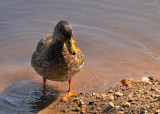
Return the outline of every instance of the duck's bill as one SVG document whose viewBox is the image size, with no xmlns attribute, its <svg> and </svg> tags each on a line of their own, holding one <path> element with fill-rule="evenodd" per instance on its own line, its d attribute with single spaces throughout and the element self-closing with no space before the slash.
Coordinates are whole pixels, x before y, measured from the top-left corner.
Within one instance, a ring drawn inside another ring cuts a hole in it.
<svg viewBox="0 0 160 114">
<path fill-rule="evenodd" d="M 65 42 L 65 43 L 70 54 L 75 55 L 76 55 L 77 51 L 77 49 L 76 49 L 74 44 L 73 41 L 72 36 L 69 40 L 69 37 Z"/>
</svg>

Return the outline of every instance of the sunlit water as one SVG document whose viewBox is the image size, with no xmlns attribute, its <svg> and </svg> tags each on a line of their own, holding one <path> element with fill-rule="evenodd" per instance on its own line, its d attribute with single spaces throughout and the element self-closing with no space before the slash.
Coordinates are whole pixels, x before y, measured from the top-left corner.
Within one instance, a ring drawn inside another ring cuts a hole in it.
<svg viewBox="0 0 160 114">
<path fill-rule="evenodd" d="M 29 112 L 32 113 L 40 111 L 51 103 L 47 101 L 53 97 L 52 102 L 56 100 L 57 95 L 56 91 L 63 91 L 68 89 L 68 82 L 53 82 L 49 81 L 48 85 L 51 89 L 47 95 L 42 92 L 42 82 L 41 78 L 32 68 L 30 64 L 30 60 L 33 52 L 35 51 L 38 41 L 43 37 L 52 32 L 57 22 L 61 20 L 66 20 L 70 22 L 73 27 L 74 34 L 74 38 L 77 42 L 79 47 L 83 52 L 85 56 L 85 64 L 81 71 L 73 79 L 73 90 L 78 93 L 81 92 L 86 92 L 102 90 L 118 83 L 120 79 L 125 78 L 135 80 L 140 79 L 144 76 L 153 76 L 158 78 L 160 74 L 160 30 L 160 2 L 156 0 L 96 0 L 49 0 L 1 0 L 0 9 L 0 72 L 0 101 L 1 113 L 20 112 L 25 113 Z"/>
</svg>

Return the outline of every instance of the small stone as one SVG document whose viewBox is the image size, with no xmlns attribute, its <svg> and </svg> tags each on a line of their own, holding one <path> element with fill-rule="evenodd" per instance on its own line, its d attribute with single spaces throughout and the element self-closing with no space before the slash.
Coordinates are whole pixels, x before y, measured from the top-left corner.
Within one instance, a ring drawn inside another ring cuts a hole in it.
<svg viewBox="0 0 160 114">
<path fill-rule="evenodd" d="M 72 101 L 74 102 L 79 100 L 79 98 L 76 98 Z"/>
<path fill-rule="evenodd" d="M 131 104 L 136 104 L 136 102 L 131 102 Z"/>
<path fill-rule="evenodd" d="M 126 107 L 130 107 L 130 103 L 127 102 L 122 106 Z"/>
<path fill-rule="evenodd" d="M 156 89 L 155 91 L 158 93 L 160 93 L 160 90 Z"/>
<path fill-rule="evenodd" d="M 142 114 L 147 113 L 146 107 L 141 107 L 140 112 Z"/>
<path fill-rule="evenodd" d="M 60 102 L 65 102 L 65 104 L 68 100 L 67 97 L 62 97 L 60 100 Z"/>
<path fill-rule="evenodd" d="M 133 98 L 129 98 L 128 101 L 128 102 L 132 102 L 134 99 Z"/>
<path fill-rule="evenodd" d="M 115 110 L 119 110 L 120 108 L 120 106 L 115 106 Z"/>
<path fill-rule="evenodd" d="M 119 97 L 123 96 L 123 93 L 117 92 L 113 95 Z"/>
<path fill-rule="evenodd" d="M 106 99 L 107 95 L 105 94 L 100 95 L 102 96 L 102 99 Z"/>
<path fill-rule="evenodd" d="M 114 106 L 115 105 L 111 102 L 109 102 L 108 105 L 109 108 L 113 108 Z"/>
<path fill-rule="evenodd" d="M 114 96 L 112 95 L 109 96 L 109 101 L 113 101 L 114 100 Z"/>
<path fill-rule="evenodd" d="M 96 96 L 97 99 L 100 99 L 100 95 L 98 93 Z"/>
<path fill-rule="evenodd" d="M 113 90 L 110 89 L 108 92 L 109 93 L 113 93 Z"/>
<path fill-rule="evenodd" d="M 151 91 L 155 91 L 156 89 L 155 88 L 151 88 Z"/>
<path fill-rule="evenodd" d="M 82 114 L 85 114 L 85 108 L 82 108 L 81 111 Z"/>
<path fill-rule="evenodd" d="M 76 107 L 76 111 L 79 111 L 77 112 L 81 111 L 81 108 L 80 107 Z"/>
<path fill-rule="evenodd" d="M 97 107 L 97 110 L 101 110 L 101 107 Z"/>
<path fill-rule="evenodd" d="M 144 94 L 148 94 L 150 92 L 147 91 L 145 92 L 144 93 Z"/>
<path fill-rule="evenodd" d="M 97 93 L 92 93 L 92 96 L 95 96 L 96 94 Z"/>
<path fill-rule="evenodd" d="M 79 100 L 80 105 L 84 105 L 84 102 L 81 100 Z"/>
<path fill-rule="evenodd" d="M 94 103 L 94 101 L 90 101 L 89 104 L 89 105 L 93 105 Z"/>
<path fill-rule="evenodd" d="M 118 114 L 124 114 L 124 112 L 122 111 L 118 111 Z"/>
<path fill-rule="evenodd" d="M 120 108 L 120 111 L 124 111 L 124 108 Z"/>
<path fill-rule="evenodd" d="M 156 113 L 160 114 L 158 113 L 160 113 L 160 109 L 155 111 L 157 112 Z"/>
</svg>

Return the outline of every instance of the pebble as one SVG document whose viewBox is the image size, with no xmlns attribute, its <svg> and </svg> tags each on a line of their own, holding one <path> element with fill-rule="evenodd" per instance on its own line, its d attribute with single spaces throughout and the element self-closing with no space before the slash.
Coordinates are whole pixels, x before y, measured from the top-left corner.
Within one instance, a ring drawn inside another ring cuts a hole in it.
<svg viewBox="0 0 160 114">
<path fill-rule="evenodd" d="M 96 96 L 97 99 L 100 99 L 100 95 L 98 93 Z"/>
<path fill-rule="evenodd" d="M 120 106 L 115 106 L 115 110 L 119 110 L 120 108 Z"/>
<path fill-rule="evenodd" d="M 136 104 L 136 102 L 131 102 L 131 104 Z"/>
<path fill-rule="evenodd" d="M 124 111 L 124 108 L 120 108 L 120 111 Z"/>
<path fill-rule="evenodd" d="M 151 91 L 155 91 L 156 89 L 155 88 L 151 88 Z"/>
<path fill-rule="evenodd" d="M 133 98 L 129 98 L 128 101 L 128 102 L 132 102 L 134 99 Z"/>
<path fill-rule="evenodd" d="M 149 92 L 147 91 L 145 92 L 143 93 L 145 94 L 149 94 Z"/>
<path fill-rule="evenodd" d="M 85 114 L 85 108 L 82 108 L 81 111 L 82 114 Z"/>
<path fill-rule="evenodd" d="M 123 106 L 126 107 L 130 107 L 130 103 L 129 102 L 125 102 Z"/>
<path fill-rule="evenodd" d="M 113 93 L 113 90 L 110 89 L 108 92 L 109 93 Z"/>
<path fill-rule="evenodd" d="M 102 96 L 102 99 L 106 99 L 107 95 L 105 94 L 100 95 Z"/>
<path fill-rule="evenodd" d="M 114 96 L 112 95 L 109 96 L 109 101 L 113 101 L 114 100 Z"/>
<path fill-rule="evenodd" d="M 118 111 L 118 114 L 124 114 L 124 112 L 122 111 Z"/>
<path fill-rule="evenodd" d="M 123 93 L 117 92 L 113 95 L 119 97 L 123 96 Z"/>
<path fill-rule="evenodd" d="M 111 102 L 109 102 L 108 105 L 109 108 L 113 108 L 114 106 L 115 105 Z"/>
<path fill-rule="evenodd" d="M 76 107 L 76 111 L 81 111 L 81 108 L 80 107 Z"/>
<path fill-rule="evenodd" d="M 158 113 L 160 113 L 160 109 L 155 111 L 157 112 L 156 113 L 160 114 Z"/>
<path fill-rule="evenodd" d="M 101 110 L 101 107 L 97 107 L 97 110 Z"/>
<path fill-rule="evenodd" d="M 79 100 L 79 98 L 76 98 L 72 101 L 74 102 Z"/>
<path fill-rule="evenodd" d="M 93 105 L 94 103 L 94 101 L 90 101 L 89 104 L 89 105 Z"/>
<path fill-rule="evenodd" d="M 92 96 L 95 96 L 96 94 L 97 93 L 92 93 Z"/>
<path fill-rule="evenodd" d="M 60 100 L 60 102 L 65 102 L 65 104 L 68 100 L 67 97 L 62 97 Z"/>
</svg>

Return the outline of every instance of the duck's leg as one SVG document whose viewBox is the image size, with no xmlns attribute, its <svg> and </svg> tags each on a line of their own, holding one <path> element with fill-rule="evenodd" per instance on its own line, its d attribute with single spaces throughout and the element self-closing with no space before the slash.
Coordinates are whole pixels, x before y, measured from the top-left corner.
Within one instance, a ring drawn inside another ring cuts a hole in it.
<svg viewBox="0 0 160 114">
<path fill-rule="evenodd" d="M 43 88 L 47 87 L 46 86 L 46 78 L 43 77 Z"/>
<path fill-rule="evenodd" d="M 69 95 L 68 93 L 67 97 L 73 96 L 77 96 L 78 95 L 73 92 L 72 91 L 71 85 L 72 81 L 72 79 L 71 79 L 67 82 L 69 82 Z"/>
</svg>

